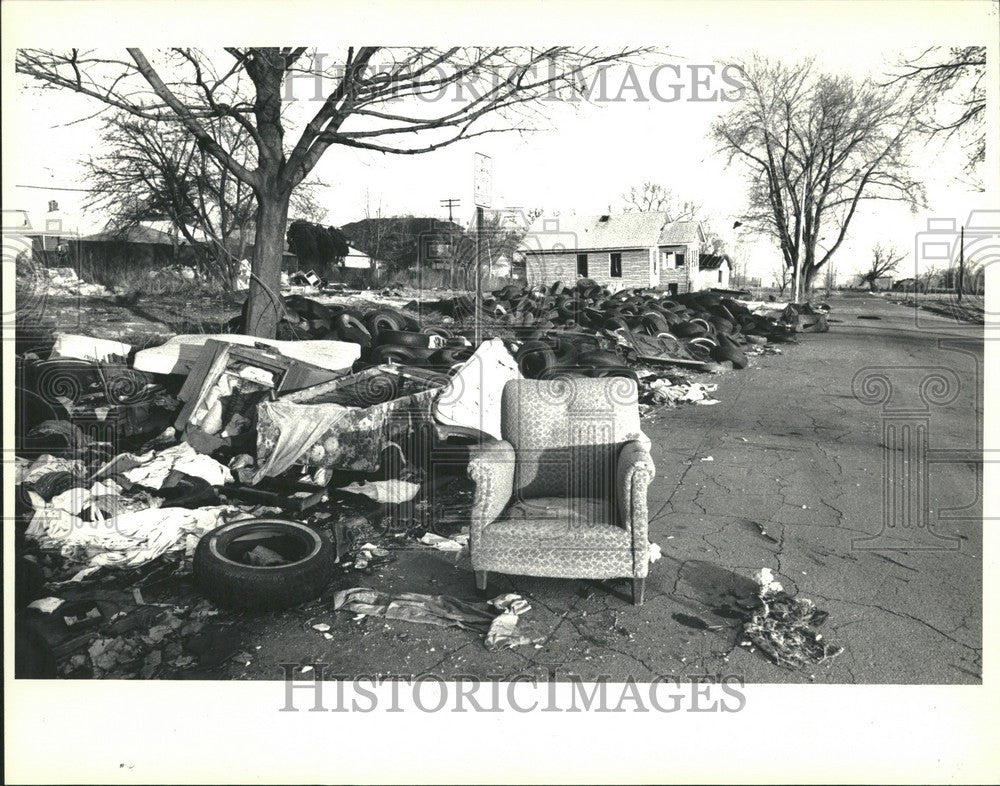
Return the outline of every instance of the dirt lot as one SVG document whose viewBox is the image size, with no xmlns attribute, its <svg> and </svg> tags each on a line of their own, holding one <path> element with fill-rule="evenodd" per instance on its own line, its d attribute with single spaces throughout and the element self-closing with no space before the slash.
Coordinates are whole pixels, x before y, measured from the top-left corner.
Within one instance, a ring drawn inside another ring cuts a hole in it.
<svg viewBox="0 0 1000 786">
<path fill-rule="evenodd" d="M 972 323 L 982 325 L 985 317 L 984 310 L 984 299 L 982 295 L 966 295 L 960 302 L 955 295 L 950 293 L 887 293 L 886 297 L 889 301 L 906 306 L 914 310 L 921 310 L 940 315 L 952 320 Z"/>
</svg>

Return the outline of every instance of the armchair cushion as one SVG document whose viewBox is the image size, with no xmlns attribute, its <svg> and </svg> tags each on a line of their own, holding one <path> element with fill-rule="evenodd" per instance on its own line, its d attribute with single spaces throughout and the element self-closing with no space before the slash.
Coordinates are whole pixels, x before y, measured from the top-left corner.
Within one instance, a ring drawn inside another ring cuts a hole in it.
<svg viewBox="0 0 1000 786">
<path fill-rule="evenodd" d="M 558 497 L 546 497 L 514 502 L 498 520 L 487 526 L 486 535 L 492 545 L 499 547 L 534 547 L 538 549 L 585 548 L 600 549 L 630 549 L 631 538 L 627 530 L 616 523 L 613 509 L 608 500 Z"/>
</svg>

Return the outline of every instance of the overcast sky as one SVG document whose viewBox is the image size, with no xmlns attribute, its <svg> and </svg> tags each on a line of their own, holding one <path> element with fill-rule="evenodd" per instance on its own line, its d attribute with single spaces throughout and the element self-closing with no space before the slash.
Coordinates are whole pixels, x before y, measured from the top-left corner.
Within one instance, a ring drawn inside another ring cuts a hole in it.
<svg viewBox="0 0 1000 786">
<path fill-rule="evenodd" d="M 679 83 L 681 101 L 659 101 L 643 86 L 644 101 L 633 91 L 624 91 L 622 101 L 572 106 L 552 104 L 544 125 L 535 132 L 492 135 L 419 156 L 394 156 L 331 147 L 313 173 L 328 186 L 320 193 L 328 223 L 338 225 L 364 217 L 366 200 L 373 212 L 448 216 L 441 199 L 460 198 L 456 219 L 467 220 L 472 214 L 472 160 L 475 151 L 491 155 L 494 162 L 494 206 L 534 207 L 565 212 L 593 213 L 619 209 L 623 192 L 647 179 L 668 186 L 681 198 L 695 201 L 728 241 L 730 250 L 748 259 L 749 273 L 769 279 L 778 259 L 777 249 L 767 242 L 730 230 L 744 206 L 745 183 L 739 170 L 728 167 L 707 136 L 711 122 L 731 105 L 720 101 L 691 102 L 690 65 L 714 65 L 717 70 L 754 50 L 790 61 L 814 55 L 822 68 L 862 78 L 882 73 L 901 54 L 914 54 L 929 44 L 956 45 L 985 44 L 988 23 L 997 24 L 996 10 L 976 3 L 907 5 L 906 18 L 862 4 L 826 5 L 807 17 L 789 3 L 763 7 L 768 13 L 748 14 L 729 5 L 701 4 L 702 12 L 674 5 L 647 5 L 649 22 L 643 43 L 668 44 L 663 61 L 681 66 L 681 79 L 661 75 L 660 84 Z M 53 197 L 69 212 L 78 211 L 82 194 L 18 188 L 12 186 L 85 187 L 78 162 L 99 149 L 96 120 L 65 125 L 91 114 L 98 107 L 77 95 L 36 90 L 17 77 L 17 89 L 5 97 L 4 207 L 37 210 Z M 986 196 L 971 191 L 959 181 L 963 159 L 959 147 L 931 144 L 915 153 L 916 170 L 927 183 L 930 209 L 912 216 L 904 206 L 878 202 L 862 208 L 834 262 L 841 281 L 865 264 L 875 241 L 892 242 L 909 249 L 928 217 L 955 216 L 960 222 L 971 208 L 989 206 Z M 295 94 L 308 99 L 312 89 L 301 84 Z M 605 12 L 609 4 L 577 6 Z M 612 75 L 610 92 L 616 92 L 618 83 Z M 725 85 L 713 78 L 709 90 Z M 882 8 L 903 8 L 890 2 Z"/>
</svg>

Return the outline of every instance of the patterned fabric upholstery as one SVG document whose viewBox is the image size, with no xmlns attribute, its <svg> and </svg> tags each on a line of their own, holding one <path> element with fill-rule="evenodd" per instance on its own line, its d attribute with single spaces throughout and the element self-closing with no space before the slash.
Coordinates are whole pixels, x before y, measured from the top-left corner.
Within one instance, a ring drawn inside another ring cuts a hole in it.
<svg viewBox="0 0 1000 786">
<path fill-rule="evenodd" d="M 641 435 L 635 382 L 626 378 L 592 379 L 572 378 L 547 381 L 533 380 L 515 380 L 504 388 L 501 406 L 501 431 L 503 439 L 511 443 L 517 454 L 514 493 L 521 497 L 564 495 L 604 498 L 609 495 L 614 486 L 613 479 L 618 446 Z"/>
<path fill-rule="evenodd" d="M 635 382 L 624 378 L 551 380 L 514 380 L 507 383 L 502 396 L 502 440 L 486 444 L 475 450 L 468 471 L 475 483 L 470 544 L 473 570 L 541 576 L 592 578 L 645 577 L 648 571 L 648 518 L 646 492 L 655 472 L 649 452 L 649 441 L 640 430 Z"/>
</svg>

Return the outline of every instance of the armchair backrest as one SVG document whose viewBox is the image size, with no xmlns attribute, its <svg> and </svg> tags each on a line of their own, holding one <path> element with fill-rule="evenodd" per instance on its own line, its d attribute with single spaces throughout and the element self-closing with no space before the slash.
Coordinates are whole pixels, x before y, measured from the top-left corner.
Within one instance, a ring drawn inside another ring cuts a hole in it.
<svg viewBox="0 0 1000 786">
<path fill-rule="evenodd" d="M 513 445 L 516 455 L 514 497 L 523 499 L 553 496 L 585 497 L 609 499 L 614 488 L 614 474 L 619 448 L 624 442 L 645 437 L 641 433 L 635 380 L 621 377 L 603 378 L 568 378 L 552 380 L 510 380 L 504 387 L 501 408 L 501 430 L 503 438 Z"/>
</svg>

